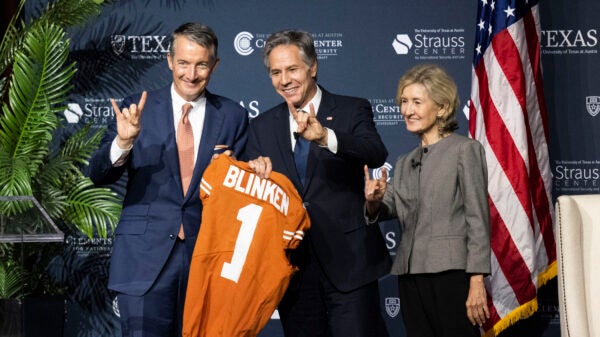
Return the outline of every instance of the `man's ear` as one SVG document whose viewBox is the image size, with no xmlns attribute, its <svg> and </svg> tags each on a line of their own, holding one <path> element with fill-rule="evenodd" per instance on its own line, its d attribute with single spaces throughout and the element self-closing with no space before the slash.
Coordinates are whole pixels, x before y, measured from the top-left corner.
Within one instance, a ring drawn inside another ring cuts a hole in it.
<svg viewBox="0 0 600 337">
<path fill-rule="evenodd" d="M 211 73 L 215 71 L 216 70 L 218 65 L 220 61 L 220 60 L 221 59 L 217 58 L 214 63 L 211 70 Z"/>
<path fill-rule="evenodd" d="M 316 60 L 312 65 L 309 70 L 310 72 L 311 77 L 316 80 L 318 65 Z"/>
<path fill-rule="evenodd" d="M 168 66 L 171 71 L 173 71 L 173 58 L 171 53 L 169 53 L 171 52 L 167 53 L 167 56 Z"/>
</svg>

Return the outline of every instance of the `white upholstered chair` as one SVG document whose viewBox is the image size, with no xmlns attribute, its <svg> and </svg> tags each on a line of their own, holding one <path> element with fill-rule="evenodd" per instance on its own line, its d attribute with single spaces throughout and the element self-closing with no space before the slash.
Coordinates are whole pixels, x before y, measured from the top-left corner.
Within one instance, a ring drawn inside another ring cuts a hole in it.
<svg viewBox="0 0 600 337">
<path fill-rule="evenodd" d="M 559 196 L 556 203 L 556 236 L 558 271 L 558 288 L 561 334 L 562 337 L 600 337 L 600 194 L 593 194 L 589 195 Z"/>
</svg>

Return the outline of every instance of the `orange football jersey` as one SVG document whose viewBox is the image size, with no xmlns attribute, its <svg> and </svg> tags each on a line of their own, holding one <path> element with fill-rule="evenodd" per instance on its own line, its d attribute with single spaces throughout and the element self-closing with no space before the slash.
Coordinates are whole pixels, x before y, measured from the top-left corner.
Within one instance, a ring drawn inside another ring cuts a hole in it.
<svg viewBox="0 0 600 337">
<path fill-rule="evenodd" d="M 217 337 L 256 336 L 269 320 L 282 297 L 296 268 L 289 263 L 286 250 L 297 248 L 305 232 L 310 226 L 308 215 L 294 186 L 284 175 L 273 171 L 269 179 L 262 179 L 255 175 L 246 163 L 221 155 L 208 166 L 202 178 L 200 195 L 203 205 L 202 221 L 191 263 L 183 318 L 183 337 Z"/>
</svg>

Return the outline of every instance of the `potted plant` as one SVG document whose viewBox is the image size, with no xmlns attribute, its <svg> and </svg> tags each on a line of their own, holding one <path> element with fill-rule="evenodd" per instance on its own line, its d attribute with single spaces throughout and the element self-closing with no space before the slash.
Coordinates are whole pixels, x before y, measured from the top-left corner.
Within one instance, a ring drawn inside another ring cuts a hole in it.
<svg viewBox="0 0 600 337">
<path fill-rule="evenodd" d="M 88 237 L 105 237 L 116 226 L 122 205 L 116 194 L 107 188 L 94 187 L 90 179 L 83 175 L 81 170 L 99 143 L 103 129 L 94 130 L 87 125 L 74 132 L 66 132 L 62 122 L 62 113 L 67 107 L 68 94 L 72 87 L 71 80 L 76 71 L 76 63 L 68 61 L 69 43 L 65 28 L 83 23 L 100 12 L 102 0 L 57 0 L 49 3 L 39 15 L 26 21 L 19 19 L 25 0 L 21 0 L 16 13 L 10 22 L 0 44 L 0 197 L 5 197 L 0 203 L 0 239 L 6 229 L 27 233 L 37 230 L 46 221 L 38 210 L 37 203 L 46 215 L 64 231 L 80 233 Z M 52 284 L 52 280 L 47 279 L 45 273 L 53 254 L 60 254 L 60 245 L 12 243 L 0 243 L 0 297 L 19 301 L 34 293 L 55 294 L 65 290 Z M 0 333 L 3 325 L 10 320 L 5 314 L 0 312 Z M 35 200 L 6 200 L 32 196 Z"/>
</svg>

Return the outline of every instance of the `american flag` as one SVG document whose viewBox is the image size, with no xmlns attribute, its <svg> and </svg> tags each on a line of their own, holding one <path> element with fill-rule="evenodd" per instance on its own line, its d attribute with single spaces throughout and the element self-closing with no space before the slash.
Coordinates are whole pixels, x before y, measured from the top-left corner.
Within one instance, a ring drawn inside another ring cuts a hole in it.
<svg viewBox="0 0 600 337">
<path fill-rule="evenodd" d="M 489 177 L 488 196 L 490 207 L 492 261 L 492 275 L 486 278 L 491 319 L 483 326 L 486 336 L 495 336 L 518 320 L 531 316 L 538 309 L 537 294 L 538 288 L 556 275 L 556 255 L 553 228 L 554 213 L 551 196 L 551 173 L 548 150 L 548 122 L 543 90 L 540 44 L 539 0 L 479 0 L 472 74 L 472 85 L 469 106 L 469 132 L 471 137 L 480 141 L 485 146 Z"/>
</svg>

